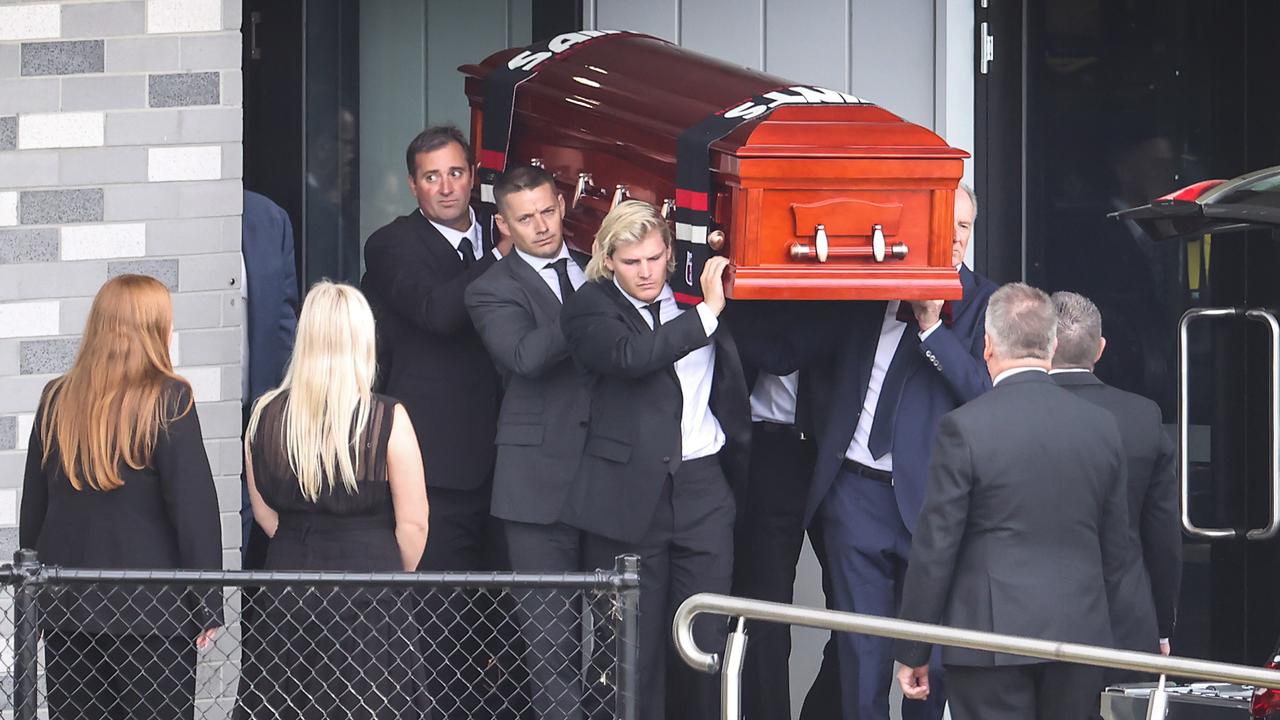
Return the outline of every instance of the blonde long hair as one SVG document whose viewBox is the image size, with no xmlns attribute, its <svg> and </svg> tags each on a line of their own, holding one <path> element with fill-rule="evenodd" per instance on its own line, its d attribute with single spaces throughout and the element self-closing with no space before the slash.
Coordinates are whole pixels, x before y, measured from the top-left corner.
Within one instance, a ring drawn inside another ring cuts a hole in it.
<svg viewBox="0 0 1280 720">
<path fill-rule="evenodd" d="M 165 387 L 172 381 L 186 382 L 174 373 L 167 348 L 172 327 L 172 311 L 168 288 L 149 276 L 126 274 L 111 279 L 100 288 L 90 309 L 80 347 L 70 371 L 51 382 L 42 402 L 41 438 L 43 446 L 42 464 L 46 466 L 56 447 L 61 468 L 77 491 L 86 486 L 105 492 L 123 486 L 119 463 L 139 471 L 150 464 L 160 428 L 191 410 L 190 394 L 184 407 L 173 406 L 174 398 L 165 396 Z"/>
<path fill-rule="evenodd" d="M 323 485 L 333 490 L 339 477 L 348 491 L 355 493 L 360 460 L 358 445 L 369 420 L 376 365 L 374 319 L 369 305 L 358 289 L 323 279 L 311 288 L 302 306 L 293 353 L 280 386 L 264 394 L 254 405 L 244 441 L 250 448 L 264 407 L 282 393 L 289 393 L 281 421 L 281 432 L 290 467 L 297 478 L 303 496 L 313 502 L 319 499 Z"/>
<path fill-rule="evenodd" d="M 655 230 L 660 232 L 668 250 L 673 246 L 670 226 L 653 205 L 639 200 L 628 200 L 620 203 L 603 218 L 600 228 L 593 242 L 591 258 L 585 270 L 585 276 L 590 280 L 612 279 L 613 273 L 605 263 L 605 258 L 611 258 L 619 246 L 638 243 Z M 676 268 L 674 251 L 669 257 L 667 270 L 670 274 Z"/>
</svg>

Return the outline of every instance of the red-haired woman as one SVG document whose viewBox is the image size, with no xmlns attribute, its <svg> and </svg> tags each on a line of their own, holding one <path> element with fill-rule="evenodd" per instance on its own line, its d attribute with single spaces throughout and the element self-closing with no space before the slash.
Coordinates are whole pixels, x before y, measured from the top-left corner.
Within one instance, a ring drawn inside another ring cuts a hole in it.
<svg viewBox="0 0 1280 720">
<path fill-rule="evenodd" d="M 106 282 L 94 299 L 73 368 L 45 387 L 31 435 L 21 504 L 20 545 L 37 550 L 41 562 L 73 568 L 108 569 L 216 569 L 221 567 L 221 541 L 217 500 L 190 385 L 173 372 L 168 350 L 173 318 L 168 290 L 156 279 L 124 274 Z M 40 602 L 46 645 L 47 699 L 52 718 L 192 718 L 196 649 L 208 645 L 221 621 L 220 591 L 141 586 L 125 587 L 70 586 L 42 591 Z"/>
</svg>

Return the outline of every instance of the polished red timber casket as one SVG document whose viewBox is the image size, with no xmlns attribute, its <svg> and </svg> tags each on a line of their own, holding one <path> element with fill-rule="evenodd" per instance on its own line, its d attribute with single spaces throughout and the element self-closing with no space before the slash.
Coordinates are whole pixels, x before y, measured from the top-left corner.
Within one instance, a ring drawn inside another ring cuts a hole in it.
<svg viewBox="0 0 1280 720">
<path fill-rule="evenodd" d="M 604 214 L 624 196 L 651 202 L 671 218 L 676 196 L 676 148 L 680 133 L 711 115 L 735 109 L 739 116 L 756 112 L 743 103 L 772 91 L 777 108 L 749 120 L 710 145 L 712 230 L 723 231 L 723 248 L 735 267 L 730 294 L 737 299 L 959 299 L 962 289 L 951 261 L 954 199 L 966 155 L 930 131 L 871 104 L 788 104 L 788 98 L 821 95 L 821 91 L 708 57 L 652 37 L 627 33 L 595 37 L 572 33 L 550 44 L 567 50 L 539 64 L 535 74 L 516 87 L 506 163 L 534 162 L 553 172 L 566 199 L 565 233 L 573 246 L 587 253 Z M 481 147 L 486 77 L 497 68 L 529 56 L 515 47 L 492 55 L 479 64 L 462 66 L 470 102 L 472 146 Z"/>
</svg>

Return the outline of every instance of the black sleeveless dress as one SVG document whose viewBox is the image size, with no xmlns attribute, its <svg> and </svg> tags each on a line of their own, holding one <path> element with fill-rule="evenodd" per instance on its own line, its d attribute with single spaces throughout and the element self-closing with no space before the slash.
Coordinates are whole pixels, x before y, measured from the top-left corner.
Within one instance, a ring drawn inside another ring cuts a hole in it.
<svg viewBox="0 0 1280 720">
<path fill-rule="evenodd" d="M 258 718 L 354 718 L 401 719 L 430 717 L 430 702 L 426 693 L 426 677 L 409 592 L 387 587 L 319 586 L 312 588 L 264 588 L 245 601 L 256 606 L 258 647 L 245 647 L 244 677 L 247 685 L 240 694 L 240 715 Z M 251 447 L 255 484 L 266 502 L 279 516 L 279 526 L 268 547 L 266 570 L 380 572 L 404 570 L 394 533 L 395 522 L 385 460 L 396 401 L 374 394 L 369 420 L 357 447 L 360 455 L 354 494 L 339 481 L 314 501 L 306 500 L 289 465 L 282 434 L 282 420 L 288 393 L 274 399 L 264 409 Z"/>
</svg>

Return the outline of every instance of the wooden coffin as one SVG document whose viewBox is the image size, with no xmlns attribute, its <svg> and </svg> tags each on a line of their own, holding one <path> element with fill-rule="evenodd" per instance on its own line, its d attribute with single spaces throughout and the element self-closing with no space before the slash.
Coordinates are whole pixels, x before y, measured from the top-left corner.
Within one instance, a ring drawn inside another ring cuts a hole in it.
<svg viewBox="0 0 1280 720">
<path fill-rule="evenodd" d="M 539 55 L 517 48 L 498 52 L 477 65 L 462 66 L 470 102 L 472 145 L 482 147 L 486 78 L 499 69 L 537 61 L 536 72 L 515 87 L 507 163 L 536 162 L 554 173 L 568 208 L 564 232 L 574 246 L 587 253 L 603 215 L 623 196 L 661 205 L 669 218 L 676 201 L 676 147 L 680 133 L 713 114 L 728 111 L 747 116 L 759 111 L 745 102 L 773 91 L 778 107 L 750 119 L 710 146 L 710 207 L 713 250 L 720 239 L 735 268 L 730 294 L 737 299 L 957 299 L 962 290 L 951 262 L 954 197 L 967 155 L 931 132 L 872 104 L 788 104 L 790 96 L 830 93 L 722 62 L 653 37 L 626 33 L 596 37 L 575 33 L 551 41 L 552 52 Z"/>
</svg>

